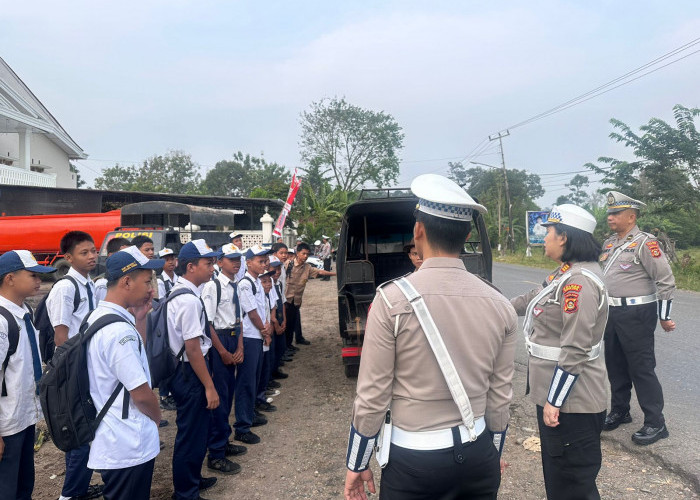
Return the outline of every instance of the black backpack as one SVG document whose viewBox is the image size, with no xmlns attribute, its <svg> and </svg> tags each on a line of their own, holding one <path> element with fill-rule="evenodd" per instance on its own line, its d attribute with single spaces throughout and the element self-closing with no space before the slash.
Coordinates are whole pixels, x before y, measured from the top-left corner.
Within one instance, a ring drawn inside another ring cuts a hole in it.
<svg viewBox="0 0 700 500">
<path fill-rule="evenodd" d="M 247 281 L 251 284 L 252 290 L 254 296 L 257 295 L 257 289 L 255 283 L 250 277 L 246 276 L 244 276 L 240 281 L 246 280 Z M 242 316 L 246 316 L 247 314 L 246 312 L 241 310 Z"/>
<path fill-rule="evenodd" d="M 153 309 L 148 315 L 148 333 L 146 343 L 146 350 L 151 376 L 152 387 L 157 387 L 161 381 L 168 379 L 174 374 L 184 353 L 184 344 L 178 355 L 173 355 L 170 347 L 167 322 L 167 304 L 175 297 L 188 293 L 194 294 L 190 289 L 183 287 L 174 290 L 165 298 L 153 303 Z"/>
<path fill-rule="evenodd" d="M 50 292 L 40 302 L 34 314 L 34 323 L 35 327 L 39 332 L 39 351 L 44 362 L 47 363 L 52 357 L 56 348 L 54 338 L 55 333 L 49 317 L 46 302 Z M 73 314 L 77 310 L 80 304 L 80 298 L 79 283 L 72 277 L 67 275 L 57 280 L 53 286 L 64 278 L 68 280 L 74 285 L 75 289 L 73 305 Z"/>
<path fill-rule="evenodd" d="M 8 334 L 9 346 L 5 358 L 2 363 L 3 378 L 1 394 L 2 398 L 7 396 L 7 391 L 5 377 L 6 370 L 9 363 L 9 358 L 16 353 L 19 341 L 19 329 L 14 315 L 5 308 L 0 305 L 0 315 L 4 317 L 8 325 Z"/>
<path fill-rule="evenodd" d="M 48 361 L 39 384 L 39 392 L 40 402 L 51 438 L 59 449 L 66 452 L 91 442 L 100 423 L 123 387 L 122 383 L 119 383 L 98 415 L 91 397 L 87 361 L 87 346 L 90 339 L 96 332 L 108 325 L 117 322 L 128 322 L 124 317 L 114 314 L 106 314 L 88 326 L 86 318 L 81 325 L 80 332 L 57 348 L 51 360 Z M 124 401 L 122 418 L 128 418 L 128 408 L 129 392 L 124 389 Z"/>
</svg>

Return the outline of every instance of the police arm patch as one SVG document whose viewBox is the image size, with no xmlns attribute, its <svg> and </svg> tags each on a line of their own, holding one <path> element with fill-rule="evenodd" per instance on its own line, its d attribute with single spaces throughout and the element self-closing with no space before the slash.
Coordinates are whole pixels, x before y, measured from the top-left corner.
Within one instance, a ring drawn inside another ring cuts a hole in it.
<svg viewBox="0 0 700 500">
<path fill-rule="evenodd" d="M 578 310 L 579 293 L 581 292 L 582 286 L 578 284 L 571 283 L 564 286 L 563 289 L 563 294 L 564 298 L 563 303 L 563 308 L 565 313 L 570 314 L 576 313 Z"/>
<path fill-rule="evenodd" d="M 658 243 L 658 241 L 653 240 L 655 241 L 649 241 L 645 243 L 649 250 L 653 258 L 657 258 L 661 257 L 662 253 Z"/>
</svg>

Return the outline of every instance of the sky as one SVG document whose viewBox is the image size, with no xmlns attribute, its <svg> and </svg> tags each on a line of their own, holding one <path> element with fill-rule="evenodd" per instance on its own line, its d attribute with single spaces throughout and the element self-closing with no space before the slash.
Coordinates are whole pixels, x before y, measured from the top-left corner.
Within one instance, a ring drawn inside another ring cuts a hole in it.
<svg viewBox="0 0 700 500">
<path fill-rule="evenodd" d="M 6 3 L 0 10 L 0 54 L 90 157 L 76 163 L 90 186 L 102 169 L 113 165 L 139 163 L 149 156 L 179 149 L 191 154 L 204 173 L 239 150 L 289 167 L 302 166 L 299 153 L 299 115 L 313 102 L 336 95 L 359 107 L 391 113 L 405 132 L 399 187 L 407 187 L 414 176 L 428 172 L 447 174 L 447 161 L 475 161 L 498 166 L 501 160 L 496 141 L 482 148 L 487 137 L 616 78 L 700 36 L 700 4 L 697 0 L 657 1 L 430 1 L 298 1 L 126 0 L 114 2 L 40 1 Z M 699 107 L 700 53 L 622 87 L 547 118 L 513 129 L 503 143 L 506 166 L 540 174 L 547 194 L 538 201 L 544 208 L 568 190 L 563 185 L 585 164 L 603 156 L 631 158 L 629 150 L 609 139 L 611 117 L 637 128 L 654 116 L 672 122 L 672 106 Z"/>
</svg>

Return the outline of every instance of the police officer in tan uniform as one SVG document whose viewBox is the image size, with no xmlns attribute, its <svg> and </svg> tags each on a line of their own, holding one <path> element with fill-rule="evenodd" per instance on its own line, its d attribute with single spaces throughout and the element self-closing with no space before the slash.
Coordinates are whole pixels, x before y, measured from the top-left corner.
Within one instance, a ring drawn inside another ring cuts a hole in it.
<svg viewBox="0 0 700 500">
<path fill-rule="evenodd" d="M 546 255 L 561 265 L 547 277 L 542 286 L 511 301 L 519 314 L 526 316 L 524 327 L 525 341 L 529 354 L 528 386 L 536 406 L 541 443 L 541 452 L 547 499 L 600 499 L 595 481 L 601 465 L 600 436 L 604 422 L 607 398 L 605 365 L 601 350 L 608 310 L 607 295 L 597 260 L 601 248 L 592 235 L 596 225 L 595 217 L 576 205 L 565 204 L 553 208 L 543 226 L 548 227 L 544 242 Z"/>
<path fill-rule="evenodd" d="M 656 239 L 653 235 L 641 231 L 636 224 L 640 209 L 647 205 L 618 192 L 612 191 L 607 194 L 608 210 L 607 224 L 615 234 L 605 241 L 600 259 L 605 281 L 610 297 L 610 315 L 605 334 L 605 356 L 611 388 L 611 410 L 606 419 L 604 430 L 609 431 L 632 421 L 629 411 L 632 385 L 634 386 L 638 401 L 644 414 L 644 426 L 632 435 L 632 440 L 639 445 L 651 444 L 669 435 L 662 412 L 664 403 L 662 389 L 655 373 L 654 332 L 658 318 L 663 329 L 668 333 L 676 328 L 671 318 L 671 304 L 675 287 L 675 281 L 671 268 Z"/>
<path fill-rule="evenodd" d="M 396 281 L 379 286 L 368 317 L 347 454 L 346 499 L 367 499 L 363 483 L 368 483 L 370 493 L 375 491 L 372 472 L 368 467 L 373 448 L 389 408 L 393 422 L 388 463 L 382 473 L 380 499 L 495 498 L 500 482 L 499 456 L 509 419 L 517 324 L 517 317 L 508 300 L 490 286 L 468 272 L 459 256 L 470 228 L 473 211 L 485 211 L 458 185 L 442 176 L 427 174 L 414 179 L 411 189 L 419 198 L 414 229 L 415 245 L 424 260 L 420 269 L 404 278 L 422 296 L 440 334 L 471 405 L 474 423 L 467 428 L 430 344 L 415 312 Z"/>
</svg>

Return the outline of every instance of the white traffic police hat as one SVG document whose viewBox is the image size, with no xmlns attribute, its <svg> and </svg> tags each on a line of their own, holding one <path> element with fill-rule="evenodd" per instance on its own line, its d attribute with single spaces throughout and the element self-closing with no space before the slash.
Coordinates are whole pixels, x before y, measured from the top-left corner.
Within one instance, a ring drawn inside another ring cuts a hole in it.
<svg viewBox="0 0 700 500">
<path fill-rule="evenodd" d="M 646 204 L 638 200 L 632 198 L 619 192 L 614 191 L 610 191 L 606 194 L 608 207 L 607 213 L 614 213 L 629 209 L 633 209 L 640 210 L 646 206 Z"/>
<path fill-rule="evenodd" d="M 582 230 L 591 234 L 593 234 L 597 223 L 595 217 L 583 208 L 572 204 L 563 204 L 558 206 L 553 206 L 546 222 L 542 223 L 542 226 L 548 226 L 556 224 L 561 224 Z"/>
<path fill-rule="evenodd" d="M 436 174 L 424 174 L 415 178 L 411 184 L 411 190 L 419 199 L 416 207 L 418 211 L 434 216 L 453 220 L 470 221 L 474 210 L 481 213 L 487 212 L 485 207 L 475 202 L 467 192 L 452 180 Z"/>
</svg>

